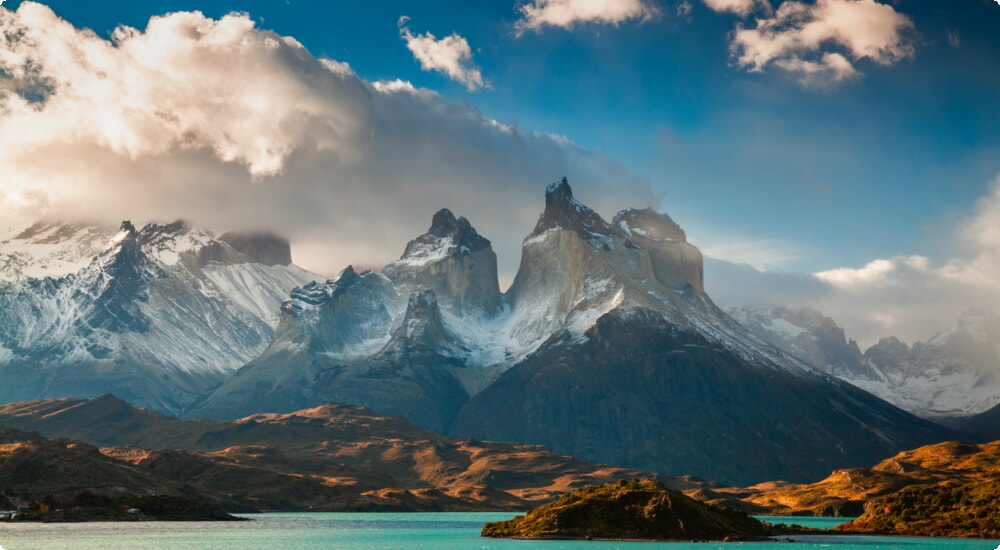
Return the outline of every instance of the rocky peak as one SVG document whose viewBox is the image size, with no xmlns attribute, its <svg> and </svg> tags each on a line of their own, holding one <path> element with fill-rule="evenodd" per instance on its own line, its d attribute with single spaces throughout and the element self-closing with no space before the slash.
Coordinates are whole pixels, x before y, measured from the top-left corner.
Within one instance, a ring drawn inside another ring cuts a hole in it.
<svg viewBox="0 0 1000 550">
<path fill-rule="evenodd" d="M 865 358 L 877 365 L 898 368 L 910 353 L 911 349 L 908 345 L 894 336 L 890 336 L 881 339 L 874 345 L 867 349 L 864 353 Z"/>
<path fill-rule="evenodd" d="M 597 213 L 574 198 L 568 181 L 565 177 L 548 185 L 546 189 L 546 206 L 529 238 L 536 236 L 553 229 L 575 230 L 584 238 L 589 240 L 598 237 L 611 235 L 624 236 L 621 231 L 616 229 L 610 225 Z"/>
<path fill-rule="evenodd" d="M 361 276 L 357 274 L 352 265 L 348 265 L 338 276 L 334 281 L 332 287 L 332 296 L 339 296 L 362 281 Z"/>
<path fill-rule="evenodd" d="M 410 295 L 403 321 L 393 334 L 390 342 L 386 347 L 386 353 L 416 360 L 425 360 L 440 356 L 451 340 L 450 335 L 443 323 L 436 295 L 433 289 L 424 285 Z"/>
<path fill-rule="evenodd" d="M 649 208 L 643 209 L 630 209 L 621 211 L 613 218 L 612 225 L 624 232 L 626 236 L 631 237 L 644 238 L 657 241 L 669 241 L 686 242 L 686 235 L 682 228 L 665 213 L 659 213 Z"/>
<path fill-rule="evenodd" d="M 460 311 L 496 312 L 503 305 L 497 276 L 496 259 L 490 241 L 480 235 L 465 217 L 457 218 L 447 209 L 441 209 L 433 217 L 430 229 L 424 234 L 409 242 L 401 258 L 387 265 L 381 273 L 399 287 L 402 295 L 406 295 L 422 286 L 430 286 L 447 307 Z"/>
<path fill-rule="evenodd" d="M 120 226 L 120 230 L 129 234 L 134 234 L 138 232 L 135 227 L 130 220 L 123 220 Z"/>
<path fill-rule="evenodd" d="M 399 262 L 414 265 L 421 265 L 458 255 L 466 255 L 491 247 L 490 241 L 479 234 L 465 217 L 456 218 L 452 212 L 445 208 L 434 214 L 430 229 L 424 234 L 409 242 Z"/>
</svg>

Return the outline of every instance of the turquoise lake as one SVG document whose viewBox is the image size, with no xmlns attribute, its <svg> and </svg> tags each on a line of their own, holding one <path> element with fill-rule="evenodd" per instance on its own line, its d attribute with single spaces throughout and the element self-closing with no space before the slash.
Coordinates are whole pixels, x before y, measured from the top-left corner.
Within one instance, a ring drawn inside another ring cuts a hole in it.
<svg viewBox="0 0 1000 550">
<path fill-rule="evenodd" d="M 607 550 L 614 549 L 643 550 L 654 548 L 673 550 L 704 550 L 746 548 L 857 550 L 996 550 L 1000 541 L 839 536 L 793 537 L 795 541 L 740 543 L 665 543 L 554 541 L 529 541 L 486 539 L 478 536 L 482 523 L 513 517 L 508 513 L 348 514 L 311 513 L 307 514 L 264 514 L 249 516 L 255 521 L 225 523 L 209 522 L 94 523 L 56 524 L 0 523 L 0 545 L 5 550 L 149 550 L 157 549 L 216 550 L 274 549 L 305 550 L 384 550 L 407 549 L 470 550 Z M 835 518 L 765 518 L 773 522 L 800 523 L 818 527 L 829 527 L 841 521 Z"/>
</svg>

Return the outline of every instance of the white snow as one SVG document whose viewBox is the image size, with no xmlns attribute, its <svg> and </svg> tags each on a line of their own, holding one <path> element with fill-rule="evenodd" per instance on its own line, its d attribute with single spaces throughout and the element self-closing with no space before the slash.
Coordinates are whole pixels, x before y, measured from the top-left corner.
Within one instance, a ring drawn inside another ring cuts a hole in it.
<svg viewBox="0 0 1000 550">
<path fill-rule="evenodd" d="M 417 267 L 440 261 L 448 258 L 455 247 L 456 246 L 451 236 L 432 240 L 414 242 L 412 247 L 399 259 L 389 265 Z"/>
<path fill-rule="evenodd" d="M 93 257 L 112 245 L 110 241 L 115 232 L 112 228 L 96 226 L 77 226 L 66 224 L 52 224 L 38 223 L 33 226 L 23 225 L 12 225 L 0 226 L 0 282 L 20 283 L 32 278 L 59 277 L 78 271 L 90 263 Z M 38 231 L 28 231 L 30 227 Z"/>
<path fill-rule="evenodd" d="M 774 332 L 782 335 L 790 339 L 794 339 L 801 334 L 808 332 L 808 330 L 779 317 L 770 318 L 769 329 Z"/>
</svg>

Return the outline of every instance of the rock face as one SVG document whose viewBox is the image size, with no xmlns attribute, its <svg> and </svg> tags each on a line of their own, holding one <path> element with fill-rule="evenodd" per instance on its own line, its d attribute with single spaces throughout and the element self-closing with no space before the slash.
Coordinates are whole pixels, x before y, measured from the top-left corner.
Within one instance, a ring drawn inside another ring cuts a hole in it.
<svg viewBox="0 0 1000 550">
<path fill-rule="evenodd" d="M 705 540 L 726 541 L 763 539 L 770 532 L 762 523 L 743 512 L 715 507 L 692 499 L 677 491 L 673 491 L 656 482 L 634 480 L 628 483 L 623 480 L 616 485 L 584 487 L 563 496 L 557 501 L 541 506 L 513 519 L 485 524 L 481 534 L 485 537 L 508 538 L 581 539 Z"/>
<path fill-rule="evenodd" d="M 1000 401 L 1000 317 L 978 310 L 971 310 L 964 313 L 953 330 L 938 335 L 926 342 L 917 342 L 910 346 L 894 337 L 884 338 L 861 354 L 855 342 L 846 340 L 842 329 L 830 319 L 813 310 L 781 308 L 740 308 L 730 312 L 735 318 L 761 338 L 804 361 L 815 368 L 838 377 L 920 416 L 939 419 L 982 413 Z"/>
<path fill-rule="evenodd" d="M 0 287 L 0 402 L 55 396 L 90 397 L 113 391 L 140 405 L 176 413 L 262 351 L 273 335 L 281 301 L 290 289 L 315 277 L 295 266 L 263 265 L 206 232 L 180 222 L 148 225 L 140 229 L 127 220 L 104 244 L 104 248 L 83 267 L 70 273 L 58 273 L 54 267 L 74 268 L 76 263 L 49 265 L 49 277 L 26 279 Z M 99 229 L 54 230 L 35 225 L 47 241 L 58 241 L 59 235 L 83 239 L 82 243 L 48 242 L 66 251 L 88 247 Z M 223 250 L 226 254 L 213 254 L 210 250 Z"/>
<path fill-rule="evenodd" d="M 408 243 L 402 257 L 376 273 L 345 270 L 337 279 L 295 289 L 286 304 L 275 336 L 266 351 L 185 414 L 231 419 L 262 410 L 286 412 L 335 400 L 361 404 L 383 413 L 400 414 L 428 428 L 465 437 L 546 444 L 565 454 L 671 474 L 692 474 L 742 485 L 774 478 L 817 479 L 836 467 L 870 464 L 897 451 L 948 438 L 950 432 L 918 419 L 803 363 L 756 337 L 715 306 L 703 290 L 701 255 L 670 217 L 647 210 L 623 210 L 610 223 L 575 199 L 565 178 L 547 186 L 544 211 L 524 243 L 520 268 L 507 294 L 498 292 L 495 257 L 487 241 L 467 221 L 444 210 L 435 214 L 428 232 Z"/>
</svg>

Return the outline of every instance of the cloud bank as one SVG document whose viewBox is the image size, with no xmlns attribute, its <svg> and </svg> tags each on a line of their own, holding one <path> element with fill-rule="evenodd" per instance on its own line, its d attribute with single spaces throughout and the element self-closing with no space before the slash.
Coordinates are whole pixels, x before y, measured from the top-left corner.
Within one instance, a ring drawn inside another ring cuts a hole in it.
<svg viewBox="0 0 1000 550">
<path fill-rule="evenodd" d="M 472 51 L 466 39 L 455 33 L 439 40 L 429 32 L 422 35 L 414 35 L 407 26 L 409 19 L 406 15 L 399 18 L 400 34 L 409 49 L 420 63 L 423 70 L 428 71 L 437 71 L 462 84 L 470 91 L 486 87 L 480 70 L 472 60 Z"/>
<path fill-rule="evenodd" d="M 659 9 L 652 3 L 647 0 L 535 0 L 518 8 L 523 17 L 516 24 L 517 31 L 533 30 L 537 31 L 547 26 L 571 29 L 578 24 L 591 23 L 617 25 L 630 20 L 646 21 L 657 17 L 660 13 Z"/>
<path fill-rule="evenodd" d="M 493 242 L 507 277 L 517 268 L 521 242 L 542 209 L 544 184 L 566 174 L 580 198 L 606 214 L 627 206 L 657 205 L 648 183 L 602 153 L 581 148 L 564 138 L 494 122 L 466 103 L 456 103 L 405 82 L 366 82 L 343 63 L 314 57 L 296 40 L 257 28 L 249 15 L 234 14 L 215 20 L 193 11 L 152 18 L 145 30 L 120 27 L 109 41 L 88 30 L 76 29 L 43 5 L 25 2 L 14 12 L 0 7 L 0 211 L 8 218 L 42 218 L 102 222 L 186 219 L 214 230 L 268 228 L 291 237 L 296 262 L 328 274 L 350 264 L 376 268 L 399 256 L 407 240 L 425 231 L 435 210 L 445 206 L 466 217 Z"/>
<path fill-rule="evenodd" d="M 922 256 L 904 256 L 871 260 L 865 266 L 840 268 L 813 274 L 767 273 L 748 266 L 713 260 L 706 265 L 706 289 L 717 301 L 725 306 L 762 305 L 810 306 L 828 315 L 844 327 L 849 336 L 868 346 L 883 337 L 893 335 L 910 342 L 927 339 L 954 326 L 962 312 L 974 307 L 1000 312 L 1000 280 L 995 275 L 1000 272 L 1000 176 L 988 195 L 980 200 L 971 214 L 955 230 L 951 257 L 937 264 Z"/>
</svg>

